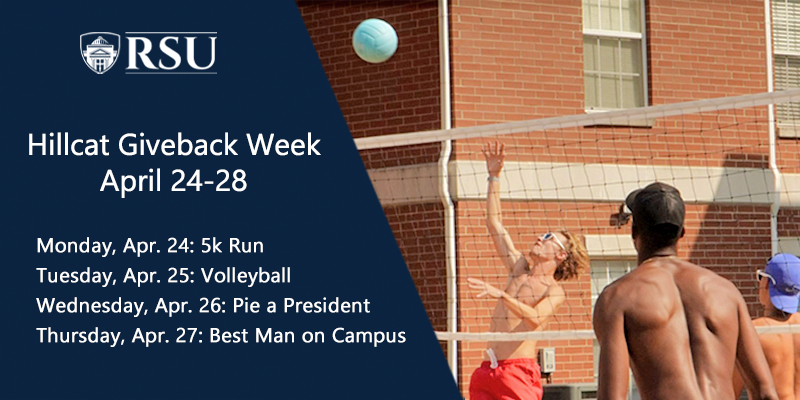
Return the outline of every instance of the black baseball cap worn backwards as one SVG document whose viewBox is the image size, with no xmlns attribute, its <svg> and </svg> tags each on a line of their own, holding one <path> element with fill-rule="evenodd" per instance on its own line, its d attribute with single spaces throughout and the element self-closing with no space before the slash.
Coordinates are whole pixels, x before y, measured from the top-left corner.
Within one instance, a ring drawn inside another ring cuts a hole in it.
<svg viewBox="0 0 800 400">
<path fill-rule="evenodd" d="M 661 182 L 655 182 L 642 189 L 635 190 L 628 195 L 625 202 L 627 206 L 631 211 L 635 224 L 643 228 L 653 228 L 663 224 L 668 224 L 673 225 L 679 228 L 683 227 L 685 215 L 685 206 L 679 191 L 674 187 Z"/>
</svg>

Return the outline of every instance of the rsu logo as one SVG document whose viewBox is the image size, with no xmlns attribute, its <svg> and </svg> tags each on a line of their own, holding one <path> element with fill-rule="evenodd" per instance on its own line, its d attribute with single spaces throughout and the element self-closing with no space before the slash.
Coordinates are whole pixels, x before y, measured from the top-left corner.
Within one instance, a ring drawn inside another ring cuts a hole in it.
<svg viewBox="0 0 800 400">
<path fill-rule="evenodd" d="M 128 60 L 125 74 L 217 74 L 214 69 L 217 32 L 126 32 L 125 40 L 121 40 L 121 36 L 110 32 L 92 32 L 81 35 L 81 54 L 87 66 L 97 74 L 104 74 L 114 65 L 120 55 L 127 53 Z M 127 44 L 127 52 L 120 48 L 123 43 Z"/>
<path fill-rule="evenodd" d="M 126 36 L 128 48 L 128 65 L 126 69 L 126 73 L 133 73 L 138 70 L 145 72 L 180 72 L 184 73 L 199 72 L 209 73 L 214 65 L 215 61 L 216 32 L 208 32 L 206 33 L 185 33 L 181 35 L 174 33 L 139 33 L 135 36 Z M 158 43 L 158 49 L 154 49 L 154 43 Z"/>
</svg>

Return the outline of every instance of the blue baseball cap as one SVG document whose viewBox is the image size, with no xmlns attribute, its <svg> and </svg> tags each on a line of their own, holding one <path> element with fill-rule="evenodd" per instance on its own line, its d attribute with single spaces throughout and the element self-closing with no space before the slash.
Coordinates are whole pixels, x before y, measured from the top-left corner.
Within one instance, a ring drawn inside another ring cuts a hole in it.
<svg viewBox="0 0 800 400">
<path fill-rule="evenodd" d="M 778 309 L 787 313 L 794 313 L 798 312 L 798 304 L 800 304 L 800 258 L 790 254 L 780 253 L 771 258 L 767 264 L 764 272 L 774 278 L 774 282 L 769 279 L 769 293 L 772 304 Z"/>
</svg>

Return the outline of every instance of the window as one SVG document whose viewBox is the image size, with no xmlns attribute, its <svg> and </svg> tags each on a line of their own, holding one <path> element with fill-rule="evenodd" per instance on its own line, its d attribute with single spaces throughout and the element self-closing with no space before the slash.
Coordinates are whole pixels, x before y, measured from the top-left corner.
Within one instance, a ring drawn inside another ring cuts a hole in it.
<svg viewBox="0 0 800 400">
<path fill-rule="evenodd" d="M 592 311 L 599 295 L 606 286 L 627 273 L 636 267 L 636 261 L 632 260 L 593 260 L 591 263 L 591 289 Z M 640 400 L 640 395 L 631 374 L 629 378 L 628 400 Z M 599 370 L 598 366 L 599 358 L 599 346 L 596 340 L 594 342 L 594 373 L 595 381 L 597 381 Z"/>
<path fill-rule="evenodd" d="M 646 91 L 647 86 L 646 75 L 644 13 L 644 0 L 583 0 L 584 73 L 585 79 L 585 110 L 607 110 L 640 107 L 647 106 Z"/>
<path fill-rule="evenodd" d="M 775 90 L 780 90 L 800 87 L 800 0 L 772 0 L 774 60 L 774 84 Z M 781 137 L 800 137 L 800 103 L 785 103 L 776 106 L 777 122 Z"/>
</svg>

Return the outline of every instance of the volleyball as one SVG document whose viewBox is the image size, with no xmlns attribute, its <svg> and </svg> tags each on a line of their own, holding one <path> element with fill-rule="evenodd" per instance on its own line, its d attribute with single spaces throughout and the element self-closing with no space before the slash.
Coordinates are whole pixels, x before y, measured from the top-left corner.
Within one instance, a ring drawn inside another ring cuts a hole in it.
<svg viewBox="0 0 800 400">
<path fill-rule="evenodd" d="M 355 30 L 352 39 L 354 49 L 357 55 L 366 62 L 373 63 L 382 63 L 389 59 L 396 51 L 398 44 L 398 37 L 393 27 L 388 23 L 380 19 L 368 19 L 361 22 Z"/>
</svg>

